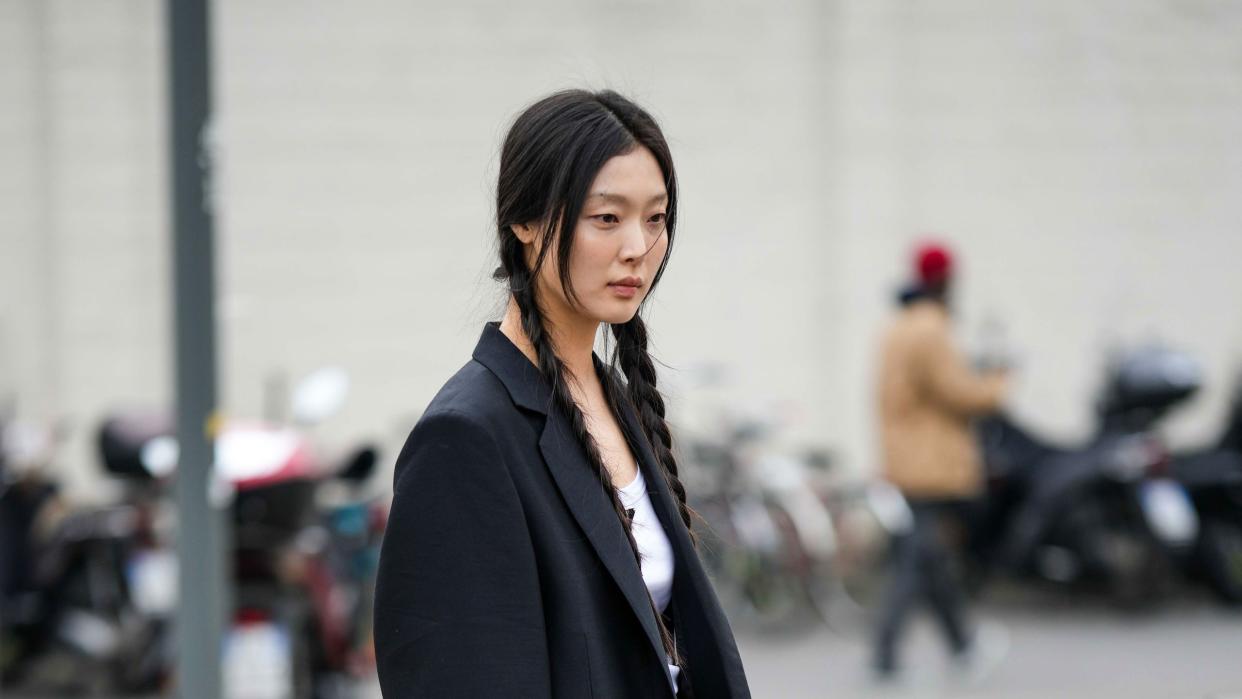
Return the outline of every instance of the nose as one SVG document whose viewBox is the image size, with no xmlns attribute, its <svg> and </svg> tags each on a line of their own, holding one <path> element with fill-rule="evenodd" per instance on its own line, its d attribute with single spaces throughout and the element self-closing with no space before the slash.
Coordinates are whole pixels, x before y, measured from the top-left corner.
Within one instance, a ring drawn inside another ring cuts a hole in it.
<svg viewBox="0 0 1242 699">
<path fill-rule="evenodd" d="M 659 240 L 651 240 L 649 235 L 643 230 L 643 221 L 639 220 L 624 227 L 621 238 L 620 256 L 627 263 L 635 263 L 641 261 Z"/>
</svg>

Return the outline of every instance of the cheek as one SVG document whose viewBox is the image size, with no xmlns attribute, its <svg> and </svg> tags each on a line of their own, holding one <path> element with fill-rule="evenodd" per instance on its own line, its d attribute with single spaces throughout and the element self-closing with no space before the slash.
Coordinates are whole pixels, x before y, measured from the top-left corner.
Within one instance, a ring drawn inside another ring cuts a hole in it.
<svg viewBox="0 0 1242 699">
<path fill-rule="evenodd" d="M 658 240 L 647 255 L 645 259 L 645 265 L 647 269 L 654 271 L 662 264 L 667 254 L 669 244 L 669 240 L 667 234 L 663 234 Z"/>
<path fill-rule="evenodd" d="M 616 249 L 606 240 L 598 240 L 591 236 L 579 236 L 578 242 L 571 253 L 570 260 L 570 276 L 577 285 L 580 281 L 584 286 L 594 285 L 605 279 L 616 255 Z"/>
</svg>

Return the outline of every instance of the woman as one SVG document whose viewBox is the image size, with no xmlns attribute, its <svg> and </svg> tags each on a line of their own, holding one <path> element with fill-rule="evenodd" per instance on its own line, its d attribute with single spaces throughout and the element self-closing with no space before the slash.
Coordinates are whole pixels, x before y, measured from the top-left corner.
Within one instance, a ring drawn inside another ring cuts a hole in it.
<svg viewBox="0 0 1242 699">
<path fill-rule="evenodd" d="M 486 324 L 472 359 L 442 388 L 408 438 L 397 463 L 389 528 L 382 551 L 374 615 L 380 683 L 387 697 L 749 697 L 749 691 L 731 631 L 695 553 L 684 489 L 680 483 L 640 309 L 663 272 L 673 232 L 677 193 L 670 149 L 649 114 L 614 92 L 566 91 L 538 101 L 516 119 L 503 145 L 497 193 L 498 279 L 508 281 L 509 303 L 502 322 Z M 600 324 L 607 324 L 616 344 L 608 365 L 592 352 Z"/>
</svg>

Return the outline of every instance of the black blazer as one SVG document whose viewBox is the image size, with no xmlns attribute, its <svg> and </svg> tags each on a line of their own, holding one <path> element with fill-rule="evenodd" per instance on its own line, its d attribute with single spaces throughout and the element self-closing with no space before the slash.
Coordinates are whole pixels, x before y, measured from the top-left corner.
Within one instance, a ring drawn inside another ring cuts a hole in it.
<svg viewBox="0 0 1242 699">
<path fill-rule="evenodd" d="M 487 323 L 471 360 L 446 383 L 413 429 L 397 460 L 392 508 L 380 559 L 374 620 L 379 679 L 385 697 L 497 697 L 594 699 L 673 696 L 648 593 L 619 520 L 561 409 L 551 410 L 551 387 L 534 366 L 493 323 Z M 710 699 L 751 696 L 732 634 L 634 412 L 628 407 L 618 418 L 645 478 L 654 508 L 670 540 L 675 556 L 673 594 L 667 613 L 683 661 L 679 697 Z"/>
</svg>

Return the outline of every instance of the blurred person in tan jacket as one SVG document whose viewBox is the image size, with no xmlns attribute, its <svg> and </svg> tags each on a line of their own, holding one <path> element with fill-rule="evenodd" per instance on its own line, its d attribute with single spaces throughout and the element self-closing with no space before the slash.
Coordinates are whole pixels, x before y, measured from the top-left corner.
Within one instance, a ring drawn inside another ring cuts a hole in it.
<svg viewBox="0 0 1242 699">
<path fill-rule="evenodd" d="M 953 257 L 947 248 L 930 243 L 917 249 L 914 261 L 916 282 L 901 298 L 901 310 L 885 334 L 880 355 L 878 403 L 885 478 L 904 493 L 913 515 L 913 527 L 896 541 L 892 583 L 885 600 L 875 647 L 874 669 L 881 680 L 893 677 L 898 669 L 896 647 L 910 611 L 918 600 L 927 600 L 938 619 L 958 663 L 974 675 L 989 660 L 980 656 L 993 654 L 965 625 L 963 597 L 949 570 L 947 547 L 941 536 L 946 519 L 962 519 L 970 502 L 980 495 L 983 482 L 983 464 L 971 428 L 972 418 L 998 410 L 1008 382 L 1003 372 L 979 374 L 972 371 L 952 340 L 948 299 L 954 272 Z"/>
</svg>

